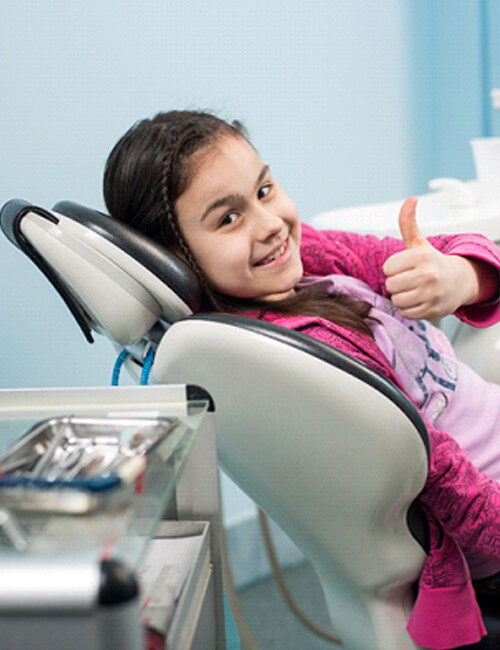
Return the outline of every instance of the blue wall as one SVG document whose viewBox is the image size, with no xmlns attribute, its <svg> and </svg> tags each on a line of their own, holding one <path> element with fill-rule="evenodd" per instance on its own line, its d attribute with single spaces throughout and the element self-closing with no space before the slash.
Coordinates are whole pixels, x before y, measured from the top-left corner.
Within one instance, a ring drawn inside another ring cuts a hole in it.
<svg viewBox="0 0 500 650">
<path fill-rule="evenodd" d="M 270 163 L 278 180 L 295 199 L 305 221 L 318 211 L 337 206 L 390 199 L 411 192 L 410 162 L 406 154 L 411 136 L 409 120 L 409 90 L 406 1 L 388 0 L 370 5 L 363 0 L 267 1 L 203 0 L 150 0 L 146 3 L 118 0 L 77 2 L 65 0 L 24 0 L 0 4 L 0 41 L 2 45 L 0 124 L 0 204 L 15 196 L 50 208 L 59 199 L 70 199 L 101 208 L 101 177 L 105 157 L 116 140 L 135 120 L 163 109 L 186 106 L 216 109 L 222 116 L 242 118 L 263 158 Z M 105 340 L 90 348 L 47 282 L 9 243 L 0 239 L 0 291 L 3 307 L 0 387 L 95 384 L 107 384 L 114 354 Z"/>
<path fill-rule="evenodd" d="M 478 136 L 500 135 L 500 114 L 491 108 L 490 89 L 500 86 L 500 5 L 496 0 L 420 0 L 409 4 L 409 46 L 411 50 L 410 74 L 412 78 L 411 119 L 414 138 L 412 144 L 413 175 L 416 193 L 425 192 L 428 179 L 443 176 L 449 176 L 467 180 L 475 176 L 469 140 Z"/>
<path fill-rule="evenodd" d="M 481 4 L 484 25 L 483 30 L 485 34 L 485 44 L 483 48 L 483 52 L 484 62 L 483 67 L 485 71 L 483 87 L 485 96 L 484 101 L 487 114 L 485 118 L 485 135 L 489 135 L 500 136 L 500 110 L 492 110 L 488 95 L 492 88 L 500 89 L 500 3 L 496 0 L 483 0 Z"/>
</svg>

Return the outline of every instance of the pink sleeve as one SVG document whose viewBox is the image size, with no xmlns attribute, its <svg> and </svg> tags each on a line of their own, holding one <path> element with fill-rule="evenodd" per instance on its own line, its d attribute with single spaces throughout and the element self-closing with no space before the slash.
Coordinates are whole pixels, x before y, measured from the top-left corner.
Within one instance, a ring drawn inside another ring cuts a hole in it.
<svg viewBox="0 0 500 650">
<path fill-rule="evenodd" d="M 343 231 L 317 230 L 306 224 L 302 224 L 301 254 L 304 266 L 304 275 L 318 275 L 341 274 L 355 277 L 367 283 L 376 293 L 389 297 L 385 287 L 386 278 L 382 269 L 384 263 L 393 254 L 404 248 L 402 240 L 390 237 L 381 238 L 371 235 L 363 235 Z M 455 255 L 477 259 L 492 265 L 500 276 L 500 249 L 485 237 L 479 234 L 466 234 L 462 235 L 441 235 L 427 238 L 436 249 L 446 254 Z M 457 317 L 475 326 L 488 326 L 500 320 L 500 298 L 484 303 L 463 307 L 456 312 Z"/>
<path fill-rule="evenodd" d="M 419 499 L 429 508 L 446 533 L 464 550 L 473 549 L 483 553 L 491 558 L 500 559 L 500 485 L 485 474 L 478 471 L 469 460 L 465 453 L 450 435 L 436 429 L 426 422 L 431 440 L 432 453 L 429 472 L 425 487 Z"/>
<path fill-rule="evenodd" d="M 498 276 L 500 273 L 500 249 L 492 242 L 484 236 L 477 234 L 472 234 L 468 235 L 456 235 L 449 241 L 444 251 L 447 254 L 470 258 L 482 261 L 491 265 L 496 271 Z M 486 302 L 460 308 L 455 314 L 459 319 L 472 325 L 479 327 L 486 327 L 498 322 L 500 319 L 500 295 L 498 295 Z M 431 243 L 433 243 L 432 237 L 430 239 Z"/>
<path fill-rule="evenodd" d="M 303 223 L 302 231 L 301 254 L 304 266 L 304 274 L 323 276 L 331 274 L 341 274 L 355 277 L 366 282 L 376 293 L 387 295 L 385 288 L 385 276 L 382 271 L 382 267 L 386 259 L 399 250 L 403 248 L 402 242 L 393 238 L 380 239 L 372 235 L 363 235 L 341 231 L 316 230 Z"/>
</svg>

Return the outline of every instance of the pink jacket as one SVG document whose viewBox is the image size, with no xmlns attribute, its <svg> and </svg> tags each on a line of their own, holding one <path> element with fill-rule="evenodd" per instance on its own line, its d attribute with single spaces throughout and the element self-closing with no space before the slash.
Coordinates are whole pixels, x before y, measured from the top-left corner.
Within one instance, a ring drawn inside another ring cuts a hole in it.
<svg viewBox="0 0 500 650">
<path fill-rule="evenodd" d="M 473 548 L 500 560 L 500 484 L 475 469 L 459 446 L 450 435 L 437 429 L 427 422 L 432 451 L 427 482 L 419 498 L 428 516 L 431 535 L 431 548 L 420 579 L 418 596 L 408 624 L 409 634 L 418 645 L 439 650 L 475 643 L 486 633 L 470 579 L 470 573 L 462 551 Z M 323 276 L 333 274 L 349 275 L 363 280 L 376 292 L 387 296 L 382 265 L 389 256 L 404 247 L 402 241 L 391 238 L 379 238 L 338 231 L 318 231 L 303 223 L 301 250 L 305 276 Z M 301 331 L 359 359 L 400 387 L 399 381 L 388 361 L 370 337 L 318 317 L 296 317 L 266 312 L 263 319 L 291 329 Z M 442 252 L 480 259 L 491 264 L 500 272 L 500 250 L 482 235 L 433 236 L 429 241 Z M 458 318 L 476 326 L 487 326 L 500 320 L 500 304 L 496 302 L 462 308 L 456 313 Z"/>
</svg>

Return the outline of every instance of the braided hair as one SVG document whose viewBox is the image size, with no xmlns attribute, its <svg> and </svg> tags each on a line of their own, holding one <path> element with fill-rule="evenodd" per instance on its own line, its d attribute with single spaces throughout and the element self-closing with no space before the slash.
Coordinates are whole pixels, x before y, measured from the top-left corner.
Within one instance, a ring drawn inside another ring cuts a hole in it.
<svg viewBox="0 0 500 650">
<path fill-rule="evenodd" d="M 134 124 L 115 145 L 106 162 L 103 184 L 104 199 L 110 215 L 128 224 L 170 249 L 177 250 L 198 276 L 207 307 L 218 311 L 223 309 L 214 291 L 209 287 L 180 230 L 174 207 L 176 201 L 186 188 L 192 172 L 195 154 L 228 135 L 246 138 L 246 134 L 242 125 L 236 121 L 231 124 L 207 112 L 187 111 L 161 112 L 151 119 L 145 119 Z"/>
<path fill-rule="evenodd" d="M 178 252 L 194 271 L 199 279 L 203 297 L 202 309 L 211 311 L 238 312 L 258 309 L 262 316 L 271 306 L 264 300 L 251 300 L 227 296 L 215 291 L 209 286 L 180 229 L 175 209 L 176 202 L 185 190 L 203 155 L 210 147 L 228 136 L 248 139 L 243 126 L 237 121 L 229 123 L 208 112 L 186 110 L 163 112 L 135 123 L 116 144 L 109 155 L 106 163 L 103 182 L 104 197 L 107 209 L 111 216 L 124 222 L 171 250 Z M 292 315 L 318 315 L 344 326 L 350 327 L 369 336 L 373 336 L 367 321 L 372 305 L 341 293 L 327 295 L 321 287 L 315 285 L 301 289 L 294 296 L 272 302 L 272 310 Z"/>
</svg>

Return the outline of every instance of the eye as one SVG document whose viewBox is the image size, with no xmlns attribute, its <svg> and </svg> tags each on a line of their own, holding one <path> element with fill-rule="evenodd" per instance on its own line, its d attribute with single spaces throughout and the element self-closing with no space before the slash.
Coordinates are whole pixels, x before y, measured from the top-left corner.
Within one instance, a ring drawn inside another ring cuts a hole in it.
<svg viewBox="0 0 500 650">
<path fill-rule="evenodd" d="M 230 225 L 236 221 L 238 217 L 238 213 L 234 212 L 227 212 L 222 218 L 219 223 L 219 227 L 220 226 Z"/>
<path fill-rule="evenodd" d="M 260 187 L 258 191 L 257 196 L 259 200 L 266 197 L 268 195 L 272 188 L 272 183 L 268 183 Z"/>
</svg>

